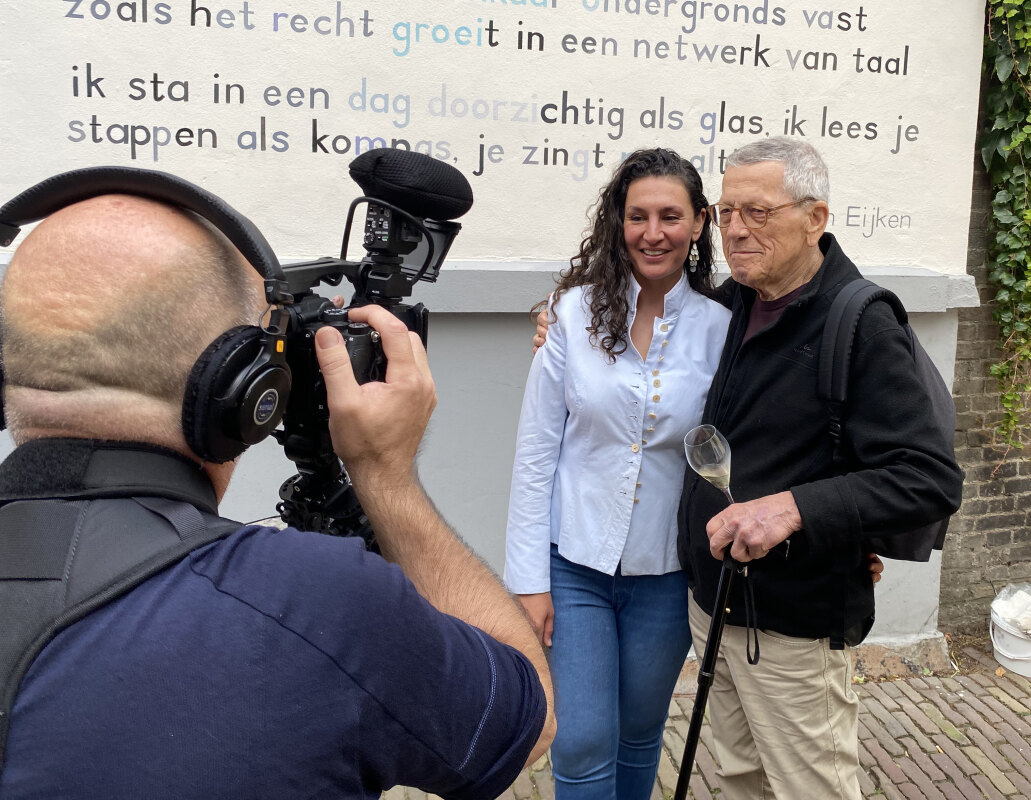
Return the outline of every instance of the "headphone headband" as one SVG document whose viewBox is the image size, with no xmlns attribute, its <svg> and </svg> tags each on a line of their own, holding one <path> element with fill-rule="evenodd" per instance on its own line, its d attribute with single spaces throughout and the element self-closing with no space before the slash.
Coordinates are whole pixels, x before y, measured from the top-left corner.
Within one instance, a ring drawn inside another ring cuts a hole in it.
<svg viewBox="0 0 1031 800">
<path fill-rule="evenodd" d="M 284 280 L 283 271 L 276 255 L 263 235 L 251 221 L 217 196 L 190 182 L 161 171 L 117 166 L 100 166 L 69 171 L 48 178 L 22 192 L 0 208 L 0 245 L 7 246 L 11 244 L 23 225 L 43 218 L 66 206 L 105 194 L 131 194 L 174 205 L 194 212 L 208 220 L 224 234 L 262 276 L 271 280 Z"/>
</svg>

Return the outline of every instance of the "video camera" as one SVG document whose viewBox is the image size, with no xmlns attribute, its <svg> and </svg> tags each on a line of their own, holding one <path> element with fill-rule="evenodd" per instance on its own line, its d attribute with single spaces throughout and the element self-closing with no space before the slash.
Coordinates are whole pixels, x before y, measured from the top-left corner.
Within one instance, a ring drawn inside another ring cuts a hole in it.
<svg viewBox="0 0 1031 800">
<path fill-rule="evenodd" d="M 299 472 L 282 484 L 277 510 L 288 525 L 335 535 L 360 535 L 370 549 L 377 550 L 374 535 L 330 440 L 325 386 L 314 349 L 315 332 L 326 324 L 337 328 L 345 339 L 357 382 L 384 379 L 386 363 L 377 333 L 366 324 L 349 322 L 348 309 L 374 303 L 389 310 L 428 343 L 428 310 L 421 304 L 405 304 L 416 281 L 436 281 L 442 263 L 462 225 L 452 221 L 472 207 L 472 190 L 464 176 L 451 166 L 423 154 L 380 148 L 359 156 L 349 165 L 349 173 L 365 194 L 352 202 L 347 215 L 340 257 L 283 265 L 284 280 L 265 281 L 269 301 L 280 303 L 286 318 L 286 360 L 293 378 L 281 428 L 272 433 Z M 356 209 L 363 204 L 367 205 L 362 243 L 368 254 L 358 262 L 345 260 Z M 346 309 L 313 292 L 317 284 L 338 285 L 345 276 L 355 290 Z"/>
<path fill-rule="evenodd" d="M 0 207 L 0 247 L 11 244 L 23 226 L 75 203 L 105 194 L 133 194 L 176 206 L 204 217 L 232 242 L 252 267 L 263 276 L 269 315 L 262 326 L 241 326 L 222 335 L 200 356 L 189 378 L 183 405 L 183 433 L 191 450 L 205 461 L 226 462 L 270 434 L 276 437 L 299 472 L 282 485 L 277 509 L 285 522 L 300 528 L 340 535 L 360 535 L 374 549 L 374 537 L 330 440 L 325 386 L 314 349 L 315 331 L 328 324 L 340 330 L 345 338 L 358 382 L 383 379 L 386 366 L 378 335 L 368 325 L 349 322 L 348 309 L 372 303 L 384 306 L 427 342 L 428 312 L 422 304 L 404 304 L 416 281 L 434 281 L 460 225 L 452 221 L 472 207 L 472 190 L 459 170 L 426 154 L 382 147 L 359 155 L 349 166 L 350 174 L 365 194 L 352 202 L 347 217 L 340 257 L 282 266 L 269 244 L 253 224 L 218 197 L 189 182 L 163 172 L 126 167 L 90 167 L 54 175 L 29 188 Z M 367 255 L 359 261 L 347 261 L 347 249 L 356 208 L 367 205 L 363 242 Z M 345 276 L 355 291 L 346 309 L 312 292 L 318 284 L 338 285 Z M 0 430 L 5 426 L 0 402 Z"/>
</svg>

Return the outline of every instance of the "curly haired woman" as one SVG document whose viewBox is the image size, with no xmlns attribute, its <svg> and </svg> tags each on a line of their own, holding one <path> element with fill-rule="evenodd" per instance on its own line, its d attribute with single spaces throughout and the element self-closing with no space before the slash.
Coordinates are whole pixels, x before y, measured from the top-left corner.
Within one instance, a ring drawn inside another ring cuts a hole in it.
<svg viewBox="0 0 1031 800">
<path fill-rule="evenodd" d="M 547 345 L 538 349 L 529 374 L 520 418 L 507 532 L 505 580 L 519 597 L 544 645 L 550 646 L 559 730 L 551 751 L 557 800 L 647 800 L 654 785 L 669 702 L 691 642 L 687 611 L 688 586 L 676 553 L 676 511 L 686 465 L 682 438 L 699 420 L 726 334 L 730 311 L 711 299 L 714 250 L 701 179 L 692 165 L 671 150 L 655 148 L 634 152 L 617 169 L 593 209 L 592 226 L 553 294 Z"/>
</svg>

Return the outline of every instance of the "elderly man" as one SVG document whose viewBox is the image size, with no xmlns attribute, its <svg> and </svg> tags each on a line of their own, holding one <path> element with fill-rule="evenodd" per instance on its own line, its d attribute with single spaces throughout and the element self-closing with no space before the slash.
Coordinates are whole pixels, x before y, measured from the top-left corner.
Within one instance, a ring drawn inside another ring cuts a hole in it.
<svg viewBox="0 0 1031 800">
<path fill-rule="evenodd" d="M 926 414 L 928 399 L 916 376 L 907 338 L 887 304 L 874 303 L 864 312 L 855 338 L 843 442 L 848 461 L 844 470 L 834 468 L 826 405 L 817 396 L 817 364 L 821 334 L 831 301 L 844 284 L 861 275 L 826 229 L 829 188 L 827 170 L 818 153 L 802 139 L 772 138 L 736 150 L 728 159 L 719 202 L 711 207 L 732 278 L 724 287 L 732 312 L 730 330 L 702 417 L 727 436 L 733 454 L 732 491 L 738 502 L 728 507 L 721 493 L 689 471 L 681 503 L 681 559 L 693 578 L 691 621 L 697 649 L 704 650 L 724 550 L 748 566 L 748 579 L 736 581 L 709 700 L 723 795 L 728 800 L 775 797 L 785 800 L 840 798 L 858 799 L 857 699 L 852 689 L 850 647 L 862 641 L 874 621 L 874 593 L 863 538 L 886 535 L 943 518 L 960 506 L 962 477 L 948 442 Z M 746 627 L 745 587 L 754 594 L 755 632 Z M 758 665 L 746 663 L 750 633 L 761 647 Z"/>
<path fill-rule="evenodd" d="M 13 703 L 0 786 L 3 798 L 368 798 L 399 782 L 448 798 L 494 798 L 548 746 L 554 731 L 547 666 L 529 622 L 503 588 L 439 517 L 417 482 L 412 463 L 436 396 L 419 338 L 381 307 L 354 310 L 351 317 L 379 329 L 388 363 L 386 381 L 357 385 L 341 335 L 331 327 L 317 331 L 316 349 L 327 386 L 333 447 L 346 465 L 388 562 L 365 551 L 359 539 L 227 523 L 214 514 L 235 465 L 205 462 L 188 447 L 181 422 L 187 376 L 208 342 L 236 324 L 257 322 L 264 304 L 260 278 L 223 236 L 198 218 L 171 206 L 130 195 L 105 195 L 65 207 L 45 219 L 20 245 L 5 276 L 2 299 L 5 411 L 17 448 L 0 467 L 0 554 L 14 539 L 31 544 L 27 560 L 0 557 L 0 617 L 10 626 L 26 606 L 11 609 L 5 581 L 32 582 L 39 554 L 57 554 L 55 580 L 77 574 L 81 558 L 118 559 L 118 543 L 168 527 L 190 521 L 226 527 L 225 533 L 66 627 L 48 642 L 25 673 Z"/>
</svg>

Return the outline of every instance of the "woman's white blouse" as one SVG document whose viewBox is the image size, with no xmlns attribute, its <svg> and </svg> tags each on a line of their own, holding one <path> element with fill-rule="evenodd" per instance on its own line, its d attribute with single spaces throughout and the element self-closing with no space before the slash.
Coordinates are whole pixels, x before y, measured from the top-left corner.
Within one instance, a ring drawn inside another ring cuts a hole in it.
<svg viewBox="0 0 1031 800">
<path fill-rule="evenodd" d="M 632 344 L 610 364 L 604 351 L 591 345 L 586 328 L 590 323 L 589 288 L 576 287 L 563 294 L 556 306 L 557 321 L 549 326 L 546 344 L 537 351 L 529 373 L 520 416 L 506 536 L 505 582 L 511 592 L 525 594 L 550 591 L 549 549 L 553 541 L 566 559 L 611 575 L 619 564 L 624 575 L 659 575 L 680 569 L 676 549 L 678 509 L 686 466 L 683 437 L 699 423 L 710 383 L 718 363 L 730 319 L 729 310 L 693 291 L 684 277 L 666 294 L 663 317 L 655 319 L 651 345 L 643 361 Z M 632 324 L 640 288 L 632 281 L 628 299 Z"/>
</svg>

